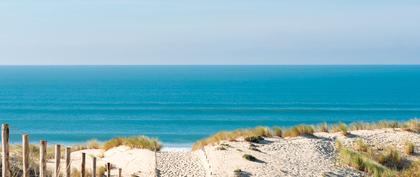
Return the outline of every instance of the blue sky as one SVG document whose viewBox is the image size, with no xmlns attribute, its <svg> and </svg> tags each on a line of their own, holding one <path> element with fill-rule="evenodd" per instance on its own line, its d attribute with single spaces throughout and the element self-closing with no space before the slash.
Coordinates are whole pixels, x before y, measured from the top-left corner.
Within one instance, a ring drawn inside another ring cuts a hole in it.
<svg viewBox="0 0 420 177">
<path fill-rule="evenodd" d="M 133 64 L 304 64 L 420 64 L 420 1 L 356 0 L 352 1 L 330 0 L 265 0 L 261 1 L 253 0 L 77 0 L 58 1 L 48 0 L 26 1 L 2 0 L 0 4 L 0 65 L 22 65 L 101 64 L 105 65 L 118 64 L 126 65 Z"/>
</svg>

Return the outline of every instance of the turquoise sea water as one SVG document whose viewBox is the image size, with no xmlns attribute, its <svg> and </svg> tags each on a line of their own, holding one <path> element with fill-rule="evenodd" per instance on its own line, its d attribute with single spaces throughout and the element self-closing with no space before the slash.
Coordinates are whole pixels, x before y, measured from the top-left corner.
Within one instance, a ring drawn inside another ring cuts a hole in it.
<svg viewBox="0 0 420 177">
<path fill-rule="evenodd" d="M 302 123 L 313 124 L 324 122 L 334 122 L 373 121 L 385 119 L 404 120 L 420 116 L 420 66 L 70 66 L 66 67 L 58 66 L 1 66 L 0 71 L 0 121 L 10 123 L 13 142 L 20 142 L 20 134 L 25 132 L 30 134 L 32 142 L 45 139 L 52 143 L 79 143 L 93 138 L 104 140 L 118 136 L 144 135 L 160 138 L 167 146 L 185 146 L 199 139 L 221 130 L 229 130 L 260 125 L 271 126 L 289 126 Z"/>
</svg>

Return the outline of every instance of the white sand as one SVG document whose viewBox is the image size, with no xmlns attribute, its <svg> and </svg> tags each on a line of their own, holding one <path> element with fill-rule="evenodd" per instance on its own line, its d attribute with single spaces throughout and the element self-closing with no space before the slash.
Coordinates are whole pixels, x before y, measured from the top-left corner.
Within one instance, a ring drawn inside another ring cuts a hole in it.
<svg viewBox="0 0 420 177">
<path fill-rule="evenodd" d="M 350 136 L 346 137 L 338 133 L 317 133 L 315 138 L 304 137 L 288 138 L 268 138 L 262 143 L 254 144 L 257 149 L 262 152 L 249 149 L 250 143 L 239 140 L 236 142 L 220 142 L 225 144 L 225 150 L 217 149 L 223 145 L 206 146 L 204 149 L 192 152 L 190 151 L 163 151 L 156 154 L 157 165 L 155 162 L 155 153 L 149 150 L 133 149 L 126 147 L 120 147 L 111 149 L 107 151 L 90 149 L 72 153 L 72 163 L 74 168 L 80 168 L 80 156 L 81 152 L 86 152 L 88 157 L 87 164 L 88 169 L 91 169 L 91 156 L 98 156 L 98 168 L 109 161 L 115 168 L 112 174 L 117 174 L 116 168 L 123 168 L 123 176 L 129 177 L 133 174 L 137 176 L 151 177 L 155 176 L 155 168 L 157 168 L 158 176 L 165 177 L 232 177 L 234 169 L 242 169 L 242 176 L 272 177 L 283 176 L 313 177 L 326 176 L 363 176 L 363 173 L 357 171 L 340 165 L 337 161 L 337 154 L 334 144 L 335 138 L 343 141 L 345 146 L 351 146 L 354 141 L 359 138 L 363 139 L 369 144 L 378 149 L 391 145 L 402 148 L 407 139 L 416 144 L 416 155 L 419 151 L 420 141 L 420 135 L 416 133 L 390 129 L 382 129 L 380 130 L 368 130 L 352 131 Z M 245 154 L 249 154 L 257 158 L 257 162 L 248 161 L 242 157 Z M 408 157 L 414 159 L 419 159 L 418 155 Z M 53 165 L 51 160 L 49 166 Z"/>
</svg>

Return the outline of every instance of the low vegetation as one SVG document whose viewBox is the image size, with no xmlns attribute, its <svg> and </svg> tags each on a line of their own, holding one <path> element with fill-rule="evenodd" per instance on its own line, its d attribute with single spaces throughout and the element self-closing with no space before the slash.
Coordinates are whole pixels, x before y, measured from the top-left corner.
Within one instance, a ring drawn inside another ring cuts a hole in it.
<svg viewBox="0 0 420 177">
<path fill-rule="evenodd" d="M 360 152 L 368 152 L 369 148 L 369 147 L 363 140 L 359 138 L 359 139 L 356 140 L 354 144 L 354 149 Z"/>
<path fill-rule="evenodd" d="M 117 147 L 123 145 L 132 148 L 148 149 L 154 151 L 159 151 L 162 147 L 161 143 L 157 139 L 153 139 L 143 136 L 137 136 L 135 137 L 115 138 L 108 141 L 103 145 L 103 149 L 106 150 L 108 150 L 114 147 Z"/>
<path fill-rule="evenodd" d="M 361 171 L 363 171 L 375 177 L 389 177 L 393 176 L 393 175 L 392 171 L 388 169 L 384 166 L 373 160 L 366 155 L 358 152 L 353 151 L 347 148 L 341 148 L 339 152 L 341 162 L 352 167 Z"/>
<path fill-rule="evenodd" d="M 253 137 L 272 137 L 273 135 L 279 137 L 288 137 L 307 136 L 311 136 L 315 133 L 315 129 L 313 126 L 305 125 L 299 125 L 286 129 L 282 129 L 278 127 L 275 127 L 271 129 L 267 127 L 258 127 L 251 129 L 241 129 L 233 131 L 225 131 L 219 132 L 207 138 L 201 140 L 195 143 L 192 148 L 193 150 L 197 150 L 202 148 L 207 145 L 213 145 L 218 143 L 222 141 L 235 141 L 240 138 Z M 420 133 L 420 119 L 413 119 L 406 122 L 384 121 L 380 121 L 376 123 L 357 122 L 349 125 L 342 123 L 330 126 L 326 123 L 324 123 L 316 127 L 316 130 L 322 132 L 340 132 L 346 136 L 350 135 L 350 131 L 355 130 L 368 130 L 386 128 L 399 128 L 403 130 L 413 132 Z M 331 126 L 332 128 L 330 131 Z"/>
<path fill-rule="evenodd" d="M 254 143 L 258 143 L 263 140 L 265 139 L 261 136 L 248 136 L 250 137 L 245 137 L 244 140 L 248 142 Z"/>
<path fill-rule="evenodd" d="M 367 144 L 361 139 L 357 139 L 353 145 L 354 150 L 343 146 L 340 141 L 336 141 L 336 146 L 339 152 L 340 161 L 345 164 L 357 169 L 365 172 L 371 176 L 380 177 L 416 177 L 420 175 L 420 161 L 418 160 L 409 162 L 396 148 L 391 146 L 384 148 L 374 149 Z M 411 143 L 409 142 L 405 144 L 407 148 L 407 145 Z"/>
<path fill-rule="evenodd" d="M 396 170 L 401 170 L 403 167 L 403 159 L 399 151 L 392 147 L 389 147 L 384 150 L 384 153 L 380 153 L 377 157 L 372 157 L 376 159 L 377 159 L 378 162 L 387 167 Z"/>
<path fill-rule="evenodd" d="M 329 133 L 327 132 L 329 132 L 329 128 L 327 123 L 323 122 L 325 123 L 322 123 L 322 124 L 318 126 L 318 131 L 323 132 Z"/>
<path fill-rule="evenodd" d="M 285 137 L 289 137 L 304 136 L 313 135 L 314 131 L 314 128 L 312 126 L 304 125 L 299 125 L 285 131 L 284 134 Z"/>
<path fill-rule="evenodd" d="M 414 154 L 414 150 L 415 146 L 414 143 L 410 142 L 411 141 L 406 141 L 405 144 L 404 148 L 404 152 L 408 155 L 412 155 Z"/>
<path fill-rule="evenodd" d="M 197 150 L 202 148 L 207 145 L 212 145 L 220 142 L 225 140 L 230 141 L 232 141 L 242 137 L 272 137 L 272 134 L 269 128 L 265 127 L 257 127 L 253 129 L 241 129 L 229 132 L 225 131 L 217 133 L 216 134 L 205 139 L 201 140 L 194 144 L 192 148 L 193 150 Z"/>
<path fill-rule="evenodd" d="M 278 127 L 274 127 L 273 129 L 273 133 L 275 136 L 282 137 L 283 136 L 282 129 Z"/>
<path fill-rule="evenodd" d="M 343 134 L 344 136 L 348 136 L 350 134 L 348 130 L 347 125 L 343 123 L 339 123 L 338 125 L 333 126 L 333 132 L 339 132 Z"/>
<path fill-rule="evenodd" d="M 257 161 L 257 158 L 249 154 L 244 154 L 242 157 L 247 160 L 252 161 Z"/>
</svg>

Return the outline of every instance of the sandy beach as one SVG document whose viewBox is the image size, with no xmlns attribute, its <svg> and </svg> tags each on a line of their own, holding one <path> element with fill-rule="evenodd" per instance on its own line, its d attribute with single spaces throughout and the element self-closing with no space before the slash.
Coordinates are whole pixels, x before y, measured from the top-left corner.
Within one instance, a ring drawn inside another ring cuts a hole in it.
<svg viewBox="0 0 420 177">
<path fill-rule="evenodd" d="M 394 146 L 398 149 L 402 150 L 405 142 L 409 140 L 414 143 L 416 148 L 414 154 L 406 157 L 412 160 L 418 160 L 420 156 L 418 155 L 420 143 L 420 135 L 417 133 L 395 129 L 385 128 L 387 129 L 369 130 L 361 130 L 351 131 L 349 136 L 345 136 L 340 133 L 327 133 L 321 132 L 315 133 L 313 137 L 303 137 L 283 138 L 277 137 L 267 138 L 259 143 L 249 143 L 240 138 L 235 141 L 223 141 L 214 145 L 209 145 L 199 150 L 191 151 L 168 151 L 154 152 L 149 150 L 139 149 L 134 149 L 124 146 L 120 146 L 106 151 L 99 149 L 89 149 L 78 151 L 72 153 L 72 168 L 80 169 L 80 154 L 83 152 L 87 153 L 87 166 L 90 167 L 91 163 L 91 157 L 96 156 L 98 159 L 98 166 L 103 166 L 106 162 L 110 162 L 115 169 L 122 168 L 122 175 L 128 177 L 133 176 L 146 177 L 154 176 L 169 177 L 174 176 L 197 177 L 229 177 L 234 176 L 234 170 L 241 169 L 240 176 L 247 176 L 269 177 L 284 176 L 310 177 L 327 176 L 366 176 L 363 172 L 348 167 L 339 163 L 337 159 L 337 150 L 334 144 L 336 140 L 342 141 L 344 146 L 352 147 L 354 142 L 358 139 L 363 139 L 366 143 L 375 148 L 383 148 L 390 145 Z M 250 161 L 243 158 L 244 153 L 255 157 L 256 161 Z M 118 170 L 113 170 L 113 174 L 116 175 Z M 50 161 L 50 167 L 54 163 Z"/>
</svg>

